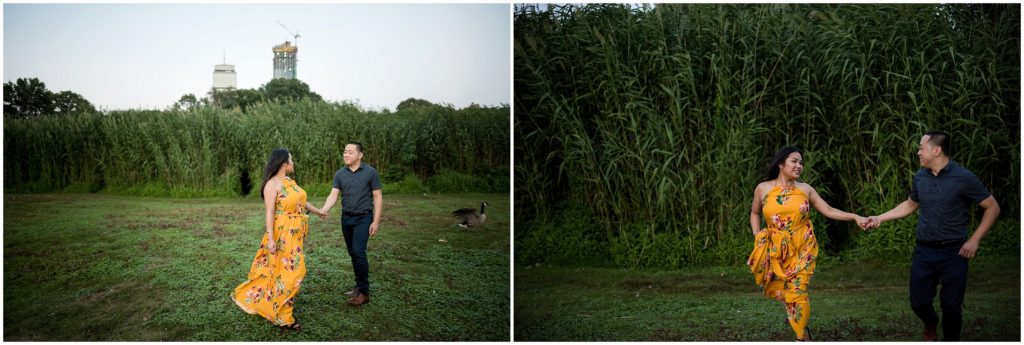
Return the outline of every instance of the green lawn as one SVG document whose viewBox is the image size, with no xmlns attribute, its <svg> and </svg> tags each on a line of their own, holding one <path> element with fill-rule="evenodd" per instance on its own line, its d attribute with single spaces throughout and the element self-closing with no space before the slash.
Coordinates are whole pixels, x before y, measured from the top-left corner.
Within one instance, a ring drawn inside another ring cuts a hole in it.
<svg viewBox="0 0 1024 345">
<path fill-rule="evenodd" d="M 790 327 L 784 323 L 784 309 L 778 302 L 764 298 L 744 265 L 669 271 L 639 271 L 623 269 L 562 267 L 545 265 L 515 266 L 515 340 L 606 341 L 792 341 L 794 336 Z M 820 262 L 810 284 L 812 337 L 817 341 L 920 341 L 921 325 L 910 308 L 908 298 L 909 260 L 876 259 L 871 262 Z M 1020 257 L 987 257 L 982 249 L 982 255 L 971 261 L 964 313 L 963 341 L 1020 341 Z M 941 313 L 936 297 L 936 310 Z"/>
<path fill-rule="evenodd" d="M 374 294 L 370 304 L 358 309 L 346 305 L 343 293 L 354 283 L 335 207 L 330 220 L 311 219 L 306 249 L 308 274 L 296 301 L 296 316 L 304 324 L 304 331 L 284 333 L 264 319 L 244 313 L 228 298 L 234 287 L 243 282 L 263 234 L 262 203 L 256 198 L 176 199 L 80 194 L 4 195 L 4 341 L 136 341 L 161 340 L 258 341 L 283 340 L 453 340 L 506 341 L 510 339 L 509 194 L 413 195 L 385 195 L 385 210 L 380 233 L 370 239 L 368 250 Z M 488 226 L 483 229 L 459 229 L 447 214 L 460 207 L 479 207 L 480 201 L 489 201 Z M 310 200 L 317 206 L 323 205 L 323 197 Z"/>
</svg>

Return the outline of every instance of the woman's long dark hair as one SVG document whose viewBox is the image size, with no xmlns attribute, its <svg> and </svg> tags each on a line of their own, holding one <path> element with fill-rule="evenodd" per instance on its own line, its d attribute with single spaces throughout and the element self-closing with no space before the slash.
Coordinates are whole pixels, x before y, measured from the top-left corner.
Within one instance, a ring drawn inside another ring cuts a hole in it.
<svg viewBox="0 0 1024 345">
<path fill-rule="evenodd" d="M 800 153 L 802 157 L 804 154 L 802 150 L 796 147 L 792 146 L 788 146 L 782 148 L 776 153 L 774 157 L 771 161 L 768 167 L 765 181 L 773 180 L 777 178 L 780 172 L 779 165 L 783 163 L 791 153 L 796 152 Z"/>
<path fill-rule="evenodd" d="M 261 193 L 261 199 L 263 199 L 264 195 L 263 191 L 269 179 L 275 175 L 281 169 L 282 165 L 288 162 L 290 154 L 289 149 L 281 147 L 273 150 L 270 155 L 264 171 L 263 182 L 260 189 Z"/>
</svg>

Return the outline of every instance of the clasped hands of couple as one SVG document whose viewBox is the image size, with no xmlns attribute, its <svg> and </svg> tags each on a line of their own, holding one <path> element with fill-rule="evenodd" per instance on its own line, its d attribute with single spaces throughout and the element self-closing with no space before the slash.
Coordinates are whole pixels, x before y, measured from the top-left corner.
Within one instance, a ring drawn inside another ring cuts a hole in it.
<svg viewBox="0 0 1024 345">
<path fill-rule="evenodd" d="M 315 214 L 320 217 L 320 219 L 324 220 L 327 219 L 328 215 L 329 209 L 310 209 L 309 212 Z"/>
<path fill-rule="evenodd" d="M 857 216 L 857 219 L 855 221 L 862 230 L 868 230 L 878 228 L 882 223 L 881 219 L 877 216 L 873 216 L 865 217 Z"/>
</svg>

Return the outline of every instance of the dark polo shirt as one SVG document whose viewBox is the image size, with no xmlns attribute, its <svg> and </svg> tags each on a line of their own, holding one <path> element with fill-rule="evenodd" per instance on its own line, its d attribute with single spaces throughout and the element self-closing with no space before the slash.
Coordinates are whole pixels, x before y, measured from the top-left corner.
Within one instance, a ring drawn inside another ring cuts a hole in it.
<svg viewBox="0 0 1024 345">
<path fill-rule="evenodd" d="M 988 198 L 991 194 L 973 173 L 951 161 L 934 176 L 929 169 L 925 168 L 919 170 L 913 178 L 912 187 L 909 198 L 919 204 L 919 215 L 916 230 L 917 241 L 937 241 L 962 240 L 967 237 L 968 208 Z"/>
<path fill-rule="evenodd" d="M 350 212 L 373 211 L 373 204 L 372 191 L 382 189 L 382 185 L 377 171 L 371 166 L 365 163 L 360 163 L 360 167 L 354 172 L 345 165 L 337 171 L 333 180 L 333 188 L 337 188 L 341 191 L 342 203 L 342 212 Z"/>
</svg>

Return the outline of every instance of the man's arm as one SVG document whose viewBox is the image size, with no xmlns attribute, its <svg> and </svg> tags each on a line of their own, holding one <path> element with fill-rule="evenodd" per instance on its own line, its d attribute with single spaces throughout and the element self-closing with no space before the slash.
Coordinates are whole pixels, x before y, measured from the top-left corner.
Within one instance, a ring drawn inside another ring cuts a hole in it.
<svg viewBox="0 0 1024 345">
<path fill-rule="evenodd" d="M 869 220 L 867 228 L 874 228 L 879 226 L 883 222 L 902 218 L 909 215 L 918 209 L 919 204 L 911 199 L 908 199 L 887 212 L 877 216 L 869 217 Z"/>
<path fill-rule="evenodd" d="M 980 224 L 971 237 L 961 248 L 959 255 L 965 258 L 969 259 L 973 258 L 976 254 L 979 242 L 984 237 L 994 224 L 1001 210 L 997 202 L 992 195 L 988 197 L 978 204 L 985 210 Z"/>
<path fill-rule="evenodd" d="M 326 200 L 324 206 L 320 210 L 326 215 L 333 206 L 334 206 L 341 191 L 337 188 L 333 188 L 330 194 Z"/>
<path fill-rule="evenodd" d="M 383 205 L 382 200 L 382 189 L 377 189 L 372 192 L 374 207 L 374 213 L 373 220 L 370 226 L 369 233 L 372 237 L 376 233 L 379 228 L 379 226 L 382 210 Z"/>
</svg>

